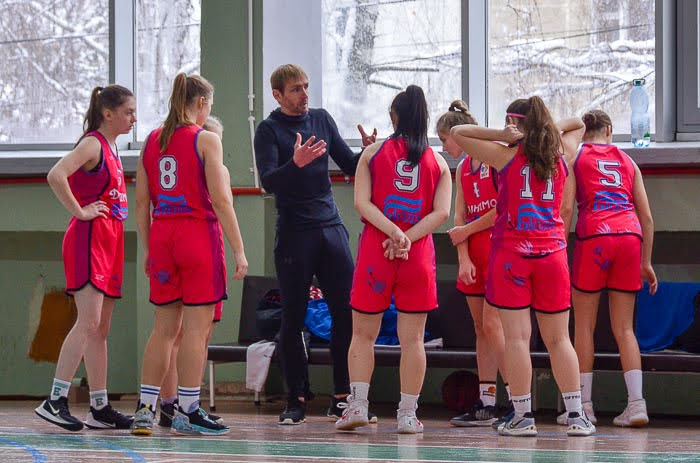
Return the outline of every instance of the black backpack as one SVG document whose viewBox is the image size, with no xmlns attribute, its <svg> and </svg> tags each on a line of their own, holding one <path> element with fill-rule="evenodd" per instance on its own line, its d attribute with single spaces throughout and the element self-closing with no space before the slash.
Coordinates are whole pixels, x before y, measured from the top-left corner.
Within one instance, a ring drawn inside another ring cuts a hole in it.
<svg viewBox="0 0 700 463">
<path fill-rule="evenodd" d="M 275 341 L 281 328 L 282 307 L 280 293 L 279 289 L 268 290 L 259 302 L 255 313 L 256 325 L 256 333 L 258 338 L 271 341 Z"/>
</svg>

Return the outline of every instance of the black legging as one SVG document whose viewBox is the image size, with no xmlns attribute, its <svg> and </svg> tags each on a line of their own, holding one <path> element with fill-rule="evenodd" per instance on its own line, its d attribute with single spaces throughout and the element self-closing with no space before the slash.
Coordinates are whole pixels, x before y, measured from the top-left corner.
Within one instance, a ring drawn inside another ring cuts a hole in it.
<svg viewBox="0 0 700 463">
<path fill-rule="evenodd" d="M 280 359 L 287 386 L 289 398 L 305 396 L 308 388 L 308 358 L 302 334 L 312 279 L 315 275 L 328 305 L 332 321 L 330 347 L 333 364 L 334 394 L 349 394 L 348 351 L 352 335 L 352 318 L 349 302 L 354 266 L 348 243 L 348 231 L 341 225 L 301 231 L 278 230 L 275 247 L 275 261 L 283 308 L 280 336 Z"/>
</svg>

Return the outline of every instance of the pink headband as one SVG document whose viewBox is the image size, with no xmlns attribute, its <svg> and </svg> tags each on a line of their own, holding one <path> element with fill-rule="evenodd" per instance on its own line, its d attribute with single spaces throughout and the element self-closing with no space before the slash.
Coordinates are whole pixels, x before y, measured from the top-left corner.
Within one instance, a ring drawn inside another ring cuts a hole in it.
<svg viewBox="0 0 700 463">
<path fill-rule="evenodd" d="M 506 116 L 508 116 L 516 118 L 526 118 L 526 116 L 522 114 L 518 113 L 512 113 L 508 112 L 510 113 L 506 113 Z"/>
</svg>

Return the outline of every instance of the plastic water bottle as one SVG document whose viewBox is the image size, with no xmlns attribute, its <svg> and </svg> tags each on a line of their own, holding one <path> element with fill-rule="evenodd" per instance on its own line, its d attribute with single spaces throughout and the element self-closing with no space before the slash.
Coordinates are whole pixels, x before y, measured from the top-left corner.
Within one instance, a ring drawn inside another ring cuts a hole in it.
<svg viewBox="0 0 700 463">
<path fill-rule="evenodd" d="M 633 82 L 633 88 L 630 94 L 631 117 L 630 121 L 631 127 L 631 142 L 636 147 L 645 147 L 649 146 L 651 140 L 650 133 L 650 118 L 648 112 L 649 100 L 649 96 L 643 85 L 646 81 L 643 79 L 635 79 Z"/>
</svg>

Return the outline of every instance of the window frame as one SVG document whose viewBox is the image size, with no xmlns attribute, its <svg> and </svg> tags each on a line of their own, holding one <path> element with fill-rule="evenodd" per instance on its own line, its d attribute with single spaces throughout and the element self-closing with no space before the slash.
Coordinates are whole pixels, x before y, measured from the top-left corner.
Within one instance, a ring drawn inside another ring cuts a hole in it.
<svg viewBox="0 0 700 463">
<path fill-rule="evenodd" d="M 700 18 L 700 0 L 672 3 L 676 6 L 677 30 L 678 76 L 676 80 L 677 86 L 677 120 L 676 139 L 683 141 L 695 141 L 700 140 L 700 84 L 698 80 L 700 76 L 700 26 L 697 22 Z"/>
<path fill-rule="evenodd" d="M 675 3 L 662 0 L 655 0 L 656 44 L 656 132 L 653 136 L 654 141 L 662 142 L 700 140 L 700 124 L 687 125 L 685 120 L 681 117 L 685 102 L 682 96 L 687 84 L 699 81 L 700 73 L 700 32 L 696 26 L 694 34 L 689 34 L 682 24 L 688 4 L 695 8 L 696 17 L 686 19 L 691 22 L 700 16 L 700 1 Z M 488 55 L 487 51 L 488 31 L 488 0 L 461 0 L 462 38 L 462 97 L 480 121 L 485 121 L 488 113 Z M 136 0 L 109 0 L 109 80 L 136 91 Z M 50 151 L 64 152 L 73 148 L 72 143 L 21 143 L 17 144 L 0 144 L 0 152 L 16 151 L 19 159 L 29 157 L 31 152 Z M 129 137 L 120 137 L 118 148 L 122 150 L 139 150 L 143 143 L 137 139 L 136 129 Z M 694 79 L 688 79 L 686 57 L 689 49 L 695 60 Z M 361 143 L 359 138 L 346 139 L 350 146 L 359 147 Z M 627 141 L 629 135 L 622 134 L 614 136 L 614 141 Z M 439 139 L 430 139 L 431 145 L 439 145 Z M 321 88 L 321 81 L 319 76 L 315 84 Z M 676 44 L 680 54 L 676 60 Z M 267 0 L 267 4 L 275 2 Z"/>
</svg>

